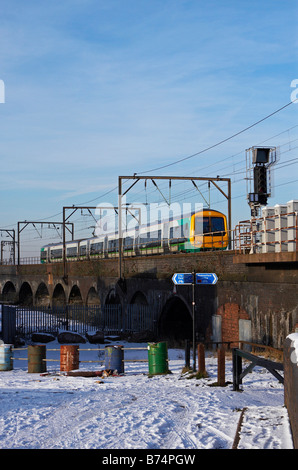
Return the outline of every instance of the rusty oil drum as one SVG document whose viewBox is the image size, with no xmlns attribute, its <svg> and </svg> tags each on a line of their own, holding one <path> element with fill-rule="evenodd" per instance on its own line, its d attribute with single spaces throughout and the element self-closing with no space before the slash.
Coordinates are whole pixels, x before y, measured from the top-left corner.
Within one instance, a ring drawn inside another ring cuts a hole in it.
<svg viewBox="0 0 298 470">
<path fill-rule="evenodd" d="M 60 348 L 60 371 L 69 371 L 79 369 L 79 346 L 77 345 L 61 345 Z"/>
<path fill-rule="evenodd" d="M 46 345 L 28 345 L 28 373 L 41 373 L 46 372 L 47 368 L 46 367 Z"/>
</svg>

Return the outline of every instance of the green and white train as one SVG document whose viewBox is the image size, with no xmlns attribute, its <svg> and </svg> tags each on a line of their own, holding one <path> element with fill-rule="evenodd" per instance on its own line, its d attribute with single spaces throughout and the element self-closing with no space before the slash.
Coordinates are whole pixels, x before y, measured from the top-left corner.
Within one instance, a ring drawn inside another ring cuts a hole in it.
<svg viewBox="0 0 298 470">
<path fill-rule="evenodd" d="M 123 232 L 122 237 L 122 248 L 123 256 L 137 256 L 166 253 L 192 252 L 215 249 L 227 249 L 229 238 L 226 216 L 220 212 L 206 209 L 199 212 L 195 212 L 186 217 L 178 217 L 168 221 L 142 226 Z M 119 257 L 119 240 L 118 233 L 114 233 L 86 239 L 67 241 L 65 245 L 65 256 L 67 261 L 89 260 L 94 259 Z M 63 243 L 45 245 L 41 249 L 41 263 L 63 262 Z"/>
</svg>

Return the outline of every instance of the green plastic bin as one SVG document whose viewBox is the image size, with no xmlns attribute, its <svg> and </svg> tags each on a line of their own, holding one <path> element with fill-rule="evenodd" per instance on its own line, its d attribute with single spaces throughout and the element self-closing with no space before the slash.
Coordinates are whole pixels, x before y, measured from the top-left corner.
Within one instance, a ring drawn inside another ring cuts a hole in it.
<svg viewBox="0 0 298 470">
<path fill-rule="evenodd" d="M 169 372 L 168 365 L 168 357 L 167 342 L 160 342 L 158 343 L 148 343 L 148 355 L 149 375 L 167 374 Z"/>
</svg>

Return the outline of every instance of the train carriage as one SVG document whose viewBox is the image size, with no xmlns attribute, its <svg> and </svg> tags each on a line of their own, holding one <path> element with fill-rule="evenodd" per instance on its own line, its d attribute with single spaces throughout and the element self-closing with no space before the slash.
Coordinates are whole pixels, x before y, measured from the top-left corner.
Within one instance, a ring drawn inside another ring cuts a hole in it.
<svg viewBox="0 0 298 470">
<path fill-rule="evenodd" d="M 229 236 L 226 216 L 220 212 L 209 209 L 204 209 L 184 217 L 179 217 L 153 224 L 144 225 L 127 231 L 123 231 L 122 238 L 122 248 L 123 256 L 137 256 L 166 253 L 187 252 L 194 252 L 210 250 L 222 250 L 227 249 L 229 242 Z M 67 261 L 107 258 L 113 258 L 119 256 L 119 242 L 118 233 L 115 233 L 89 239 L 66 242 L 66 257 Z M 63 243 L 46 245 L 41 248 L 41 263 L 63 261 Z"/>
</svg>

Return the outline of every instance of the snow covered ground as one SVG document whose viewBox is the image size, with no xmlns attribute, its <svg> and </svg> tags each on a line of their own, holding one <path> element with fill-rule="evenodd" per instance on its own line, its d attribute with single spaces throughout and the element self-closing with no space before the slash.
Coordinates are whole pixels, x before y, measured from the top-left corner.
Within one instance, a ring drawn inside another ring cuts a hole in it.
<svg viewBox="0 0 298 470">
<path fill-rule="evenodd" d="M 0 372 L 0 449 L 189 449 L 232 449 L 240 416 L 244 408 L 243 421 L 239 435 L 238 449 L 293 449 L 287 410 L 284 406 L 284 387 L 266 369 L 256 368 L 244 378 L 241 392 L 233 392 L 232 387 L 232 355 L 226 356 L 226 380 L 228 384 L 224 387 L 210 386 L 217 382 L 217 356 L 210 353 L 206 354 L 206 369 L 209 377 L 202 379 L 188 379 L 189 375 L 181 375 L 184 364 L 184 350 L 169 349 L 169 366 L 171 374 L 148 377 L 148 364 L 144 362 L 125 362 L 124 375 L 105 377 L 69 377 L 60 372 L 60 363 L 47 361 L 48 375 L 42 376 L 38 373 L 28 373 L 27 362 L 17 358 L 27 358 L 27 349 L 14 352 L 14 370 Z M 104 359 L 104 345 L 92 345 L 88 343 L 80 345 L 80 361 L 98 361 Z M 124 359 L 148 359 L 147 344 L 120 343 L 125 346 Z M 60 344 L 55 341 L 47 344 L 47 359 L 60 359 Z M 99 371 L 104 369 L 104 364 L 99 362 L 80 362 L 79 371 Z M 143 346 L 143 350 L 125 349 Z M 88 348 L 92 351 L 83 351 Z"/>
</svg>

